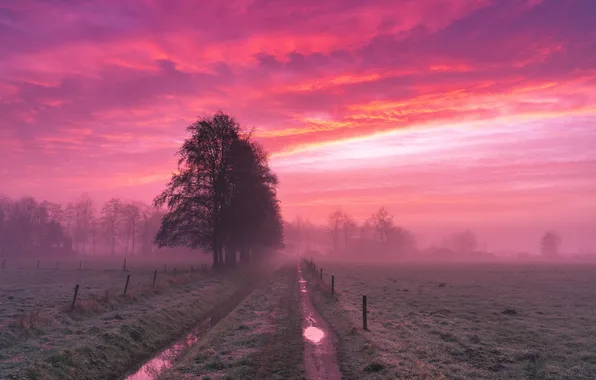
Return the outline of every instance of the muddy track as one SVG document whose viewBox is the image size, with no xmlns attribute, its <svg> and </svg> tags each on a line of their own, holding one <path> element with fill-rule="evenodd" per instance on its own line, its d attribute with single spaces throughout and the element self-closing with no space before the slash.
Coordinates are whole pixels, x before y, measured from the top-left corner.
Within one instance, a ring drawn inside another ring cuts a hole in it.
<svg viewBox="0 0 596 380">
<path fill-rule="evenodd" d="M 287 265 L 278 273 L 286 277 L 287 285 L 287 297 L 281 297 L 276 309 L 283 311 L 283 315 L 288 316 L 282 320 L 271 321 L 277 325 L 277 330 L 275 334 L 270 337 L 260 356 L 259 370 L 255 378 L 260 379 L 300 379 L 305 378 L 302 365 L 302 355 L 304 347 L 301 326 L 301 315 L 299 307 L 300 297 L 297 277 L 294 265 Z M 269 318 L 276 319 L 274 314 L 271 314 Z"/>
<path fill-rule="evenodd" d="M 337 344 L 337 339 L 334 332 L 326 321 L 321 316 L 312 303 L 312 286 L 308 287 L 301 268 L 298 264 L 297 273 L 300 286 L 300 302 L 302 317 L 303 334 L 305 343 L 304 350 L 304 363 L 307 380 L 320 380 L 324 379 L 333 380 L 338 380 L 342 378 L 338 363 Z"/>
<path fill-rule="evenodd" d="M 246 298 L 258 287 L 266 280 L 271 277 L 272 271 L 256 273 L 255 278 L 248 284 L 234 293 L 224 301 L 211 310 L 192 331 L 184 335 L 184 338 L 164 349 L 148 361 L 137 366 L 132 370 L 127 371 L 123 378 L 129 380 L 139 380 L 156 379 L 162 370 L 170 366 L 185 352 L 213 327 L 230 313 Z"/>
</svg>

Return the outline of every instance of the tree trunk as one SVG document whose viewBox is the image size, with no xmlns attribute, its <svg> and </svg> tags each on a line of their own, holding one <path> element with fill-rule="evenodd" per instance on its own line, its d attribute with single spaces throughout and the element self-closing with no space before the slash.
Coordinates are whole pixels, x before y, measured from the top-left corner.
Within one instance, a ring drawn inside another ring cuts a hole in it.
<svg viewBox="0 0 596 380">
<path fill-rule="evenodd" d="M 217 254 L 218 252 L 218 261 L 219 265 L 218 266 L 219 268 L 223 267 L 225 263 L 224 264 L 223 249 L 220 245 L 218 248 Z"/>
<path fill-rule="evenodd" d="M 111 243 L 111 256 L 114 256 L 115 252 L 115 228 L 116 227 L 112 226 Z"/>
<path fill-rule="evenodd" d="M 212 265 L 213 269 L 217 269 L 219 266 L 219 255 L 218 248 L 219 247 L 215 246 L 213 248 L 213 263 Z"/>
<path fill-rule="evenodd" d="M 237 251 L 234 247 L 234 249 L 232 249 L 230 253 L 231 259 L 231 268 L 235 269 L 237 266 Z"/>
</svg>

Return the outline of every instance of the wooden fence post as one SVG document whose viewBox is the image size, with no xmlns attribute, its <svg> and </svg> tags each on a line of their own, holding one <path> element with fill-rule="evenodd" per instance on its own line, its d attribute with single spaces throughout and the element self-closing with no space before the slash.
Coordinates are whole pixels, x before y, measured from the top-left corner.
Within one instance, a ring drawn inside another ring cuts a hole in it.
<svg viewBox="0 0 596 380">
<path fill-rule="evenodd" d="M 127 270 L 126 265 L 126 257 L 124 258 L 123 267 L 123 271 L 126 271 Z"/>
<path fill-rule="evenodd" d="M 57 261 L 56 264 L 56 269 L 60 268 L 59 267 L 59 261 Z"/>
<path fill-rule="evenodd" d="M 362 303 L 363 321 L 363 330 L 368 330 L 367 319 L 367 296 L 365 295 L 363 295 L 362 299 Z"/>
<path fill-rule="evenodd" d="M 157 274 L 157 270 L 155 270 L 154 273 L 153 279 L 153 283 L 152 287 L 155 288 L 156 278 Z"/>
<path fill-rule="evenodd" d="M 40 260 L 37 260 L 37 267 L 35 268 L 39 269 L 40 267 Z"/>
<path fill-rule="evenodd" d="M 126 296 L 128 285 L 129 285 L 130 275 L 127 275 L 126 282 L 124 290 L 124 294 L 122 295 Z"/>
<path fill-rule="evenodd" d="M 193 273 L 193 269 L 194 269 L 192 265 L 190 267 L 190 271 L 191 277 Z"/>
<path fill-rule="evenodd" d="M 331 291 L 333 295 L 334 293 L 334 283 L 335 283 L 334 279 L 334 275 L 332 275 L 331 278 Z"/>
<path fill-rule="evenodd" d="M 320 278 L 322 281 L 323 277 L 323 270 L 324 269 L 320 268 Z"/>
<path fill-rule="evenodd" d="M 75 307 L 76 300 L 78 293 L 79 289 L 79 285 L 77 284 L 75 287 L 73 300 L 72 303 L 71 308 L 71 312 L 73 312 Z"/>
</svg>

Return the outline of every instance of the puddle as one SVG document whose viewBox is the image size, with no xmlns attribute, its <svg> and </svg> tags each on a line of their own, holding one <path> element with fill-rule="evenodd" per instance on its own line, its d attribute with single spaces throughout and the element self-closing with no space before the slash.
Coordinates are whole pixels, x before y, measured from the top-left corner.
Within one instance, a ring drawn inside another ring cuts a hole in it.
<svg viewBox="0 0 596 380">
<path fill-rule="evenodd" d="M 318 344 L 325 337 L 325 333 L 320 329 L 316 327 L 311 326 L 304 329 L 304 334 L 303 334 L 306 339 L 316 344 Z"/>
<path fill-rule="evenodd" d="M 224 302 L 220 304 L 200 323 L 198 327 L 191 332 L 184 338 L 162 351 L 144 364 L 137 370 L 134 373 L 124 376 L 124 380 L 156 380 L 163 371 L 173 366 L 177 359 L 195 344 L 214 326 L 236 308 L 261 282 L 260 278 L 268 278 L 271 273 L 268 273 L 266 277 L 259 276 L 247 286 L 237 291 L 228 299 Z"/>
<path fill-rule="evenodd" d="M 335 347 L 329 336 L 329 329 L 312 304 L 307 288 L 307 283 L 304 278 L 300 266 L 298 266 L 298 281 L 300 285 L 301 292 L 300 296 L 303 319 L 303 336 L 305 340 L 304 358 L 305 370 L 307 379 L 311 380 L 328 379 L 342 379 L 337 362 L 336 357 Z"/>
<path fill-rule="evenodd" d="M 187 335 L 186 338 L 176 343 L 167 349 L 161 352 L 148 362 L 143 365 L 138 371 L 124 378 L 127 380 L 152 380 L 157 379 L 160 374 L 165 370 L 171 367 L 180 356 L 196 343 L 197 343 L 201 336 L 207 332 L 211 326 L 211 318 L 203 322 L 200 327 Z"/>
</svg>

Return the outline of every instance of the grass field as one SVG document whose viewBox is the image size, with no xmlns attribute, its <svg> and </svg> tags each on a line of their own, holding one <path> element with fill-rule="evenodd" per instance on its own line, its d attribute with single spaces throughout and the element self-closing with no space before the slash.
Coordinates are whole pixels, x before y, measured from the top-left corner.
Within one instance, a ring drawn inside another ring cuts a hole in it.
<svg viewBox="0 0 596 380">
<path fill-rule="evenodd" d="M 163 273 L 163 263 L 157 262 L 128 260 L 128 272 L 123 272 L 121 260 L 86 261 L 80 271 L 78 261 L 60 262 L 59 269 L 36 269 L 37 262 L 21 261 L 0 272 L 0 378 L 59 379 L 63 378 L 98 379 L 117 377 L 192 327 L 217 304 L 245 285 L 251 276 L 249 270 L 238 269 L 231 277 L 225 274 L 203 273 L 200 269 L 200 262 L 193 262 L 196 271 L 190 275 L 190 263 L 179 261 L 168 265 L 167 273 Z M 79 298 L 74 312 L 69 312 L 75 284 L 80 284 Z M 122 294 L 127 274 L 131 276 L 126 298 Z M 151 287 L 155 268 L 159 268 L 156 288 Z"/>
<path fill-rule="evenodd" d="M 325 292 L 315 292 L 315 304 L 340 337 L 339 348 L 342 369 L 347 378 L 406 378 L 503 379 L 515 378 L 564 379 L 596 379 L 596 266 L 575 264 L 377 264 L 318 262 L 318 266 L 324 268 L 326 283 L 334 273 L 340 296 L 332 297 Z M 362 331 L 361 295 L 368 295 L 369 331 Z"/>
</svg>

